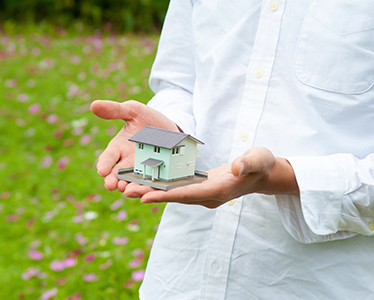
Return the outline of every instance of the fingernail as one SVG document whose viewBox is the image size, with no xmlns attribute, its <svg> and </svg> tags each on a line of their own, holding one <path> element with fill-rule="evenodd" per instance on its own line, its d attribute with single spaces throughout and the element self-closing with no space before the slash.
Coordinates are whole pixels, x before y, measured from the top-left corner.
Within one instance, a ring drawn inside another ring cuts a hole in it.
<svg viewBox="0 0 374 300">
<path fill-rule="evenodd" d="M 155 203 L 153 201 L 149 200 L 141 200 L 141 203 L 146 204 L 150 204 Z"/>
<path fill-rule="evenodd" d="M 129 198 L 140 198 L 141 196 L 137 193 L 132 193 L 124 195 Z"/>
<path fill-rule="evenodd" d="M 240 176 L 244 174 L 244 170 L 245 166 L 243 162 L 240 163 L 240 167 L 239 176 Z"/>
</svg>

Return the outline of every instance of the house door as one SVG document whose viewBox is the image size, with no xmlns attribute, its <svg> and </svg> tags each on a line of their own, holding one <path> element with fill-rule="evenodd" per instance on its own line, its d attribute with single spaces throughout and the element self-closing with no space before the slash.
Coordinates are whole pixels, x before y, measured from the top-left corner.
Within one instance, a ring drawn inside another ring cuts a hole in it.
<svg viewBox="0 0 374 300">
<path fill-rule="evenodd" d="M 153 179 L 157 179 L 157 180 L 159 179 L 160 167 L 158 166 L 156 167 L 154 167 L 153 170 Z"/>
</svg>

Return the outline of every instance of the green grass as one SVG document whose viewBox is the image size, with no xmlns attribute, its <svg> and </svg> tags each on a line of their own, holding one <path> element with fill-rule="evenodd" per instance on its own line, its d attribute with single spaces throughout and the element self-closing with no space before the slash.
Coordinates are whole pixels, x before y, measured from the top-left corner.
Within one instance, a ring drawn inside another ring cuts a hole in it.
<svg viewBox="0 0 374 300">
<path fill-rule="evenodd" d="M 137 200 L 126 199 L 120 192 L 109 192 L 103 187 L 102 179 L 96 174 L 95 161 L 108 142 L 123 125 L 123 121 L 105 121 L 94 116 L 88 108 L 94 99 L 109 99 L 121 101 L 135 99 L 145 103 L 152 97 L 147 81 L 150 69 L 156 50 L 157 36 L 140 36 L 136 35 L 112 36 L 108 33 L 86 33 L 80 24 L 75 31 L 50 28 L 5 28 L 0 34 L 0 253 L 0 299 L 50 299 L 45 292 L 52 290 L 52 299 L 136 299 L 142 273 L 133 273 L 144 270 L 163 206 L 143 205 Z M 76 264 L 61 271 L 56 270 L 56 261 L 62 261 L 71 257 Z M 127 243 L 121 244 L 112 242 L 116 237 L 127 238 Z M 92 281 L 87 281 L 87 274 L 91 274 Z M 110 206 L 119 199 L 117 207 Z"/>
</svg>

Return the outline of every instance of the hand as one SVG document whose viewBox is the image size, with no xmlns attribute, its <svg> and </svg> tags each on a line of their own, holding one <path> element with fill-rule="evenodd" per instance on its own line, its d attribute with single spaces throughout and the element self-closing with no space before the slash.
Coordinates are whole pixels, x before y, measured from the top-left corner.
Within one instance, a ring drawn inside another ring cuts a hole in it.
<svg viewBox="0 0 374 300">
<path fill-rule="evenodd" d="M 213 169 L 208 172 L 208 179 L 200 184 L 195 184 L 177 188 L 167 191 L 156 190 L 147 186 L 142 186 L 131 183 L 126 187 L 125 196 L 132 198 L 141 198 L 141 202 L 146 203 L 171 202 L 177 202 L 185 204 L 195 204 L 204 206 L 208 208 L 215 208 L 232 199 L 251 193 L 278 194 L 293 194 L 297 195 L 299 192 L 294 173 L 291 166 L 288 161 L 282 158 L 275 158 L 271 152 L 265 148 L 252 148 L 243 155 L 235 159 L 233 163 L 217 168 Z"/>
<path fill-rule="evenodd" d="M 91 111 L 96 115 L 104 119 L 121 119 L 126 122 L 124 126 L 118 133 L 109 143 L 107 147 L 98 159 L 97 167 L 97 171 L 100 176 L 104 177 L 105 187 L 111 191 L 117 189 L 123 193 L 128 183 L 125 181 L 119 181 L 116 176 L 119 168 L 130 167 L 134 165 L 135 143 L 127 140 L 147 125 L 174 131 L 178 131 L 177 125 L 169 119 L 159 112 L 139 102 L 131 100 L 121 103 L 105 100 L 96 100 L 91 105 Z"/>
</svg>

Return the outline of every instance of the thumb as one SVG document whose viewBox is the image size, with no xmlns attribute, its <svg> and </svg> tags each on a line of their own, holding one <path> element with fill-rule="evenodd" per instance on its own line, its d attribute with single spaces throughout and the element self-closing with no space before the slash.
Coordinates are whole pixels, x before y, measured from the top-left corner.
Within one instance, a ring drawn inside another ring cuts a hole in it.
<svg viewBox="0 0 374 300">
<path fill-rule="evenodd" d="M 125 121 L 131 120 L 138 114 L 140 109 L 143 104 L 133 100 L 131 100 L 121 103 L 113 101 L 107 100 L 96 100 L 91 103 L 90 109 L 93 113 L 99 117 L 107 120 L 112 119 L 121 119 Z"/>
<path fill-rule="evenodd" d="M 233 162 L 231 166 L 231 171 L 234 176 L 240 176 L 245 175 L 250 173 L 263 172 L 270 171 L 270 170 L 274 163 L 275 159 L 272 153 L 268 149 L 260 147 L 255 147 L 247 151 L 241 156 L 237 157 Z"/>
</svg>

